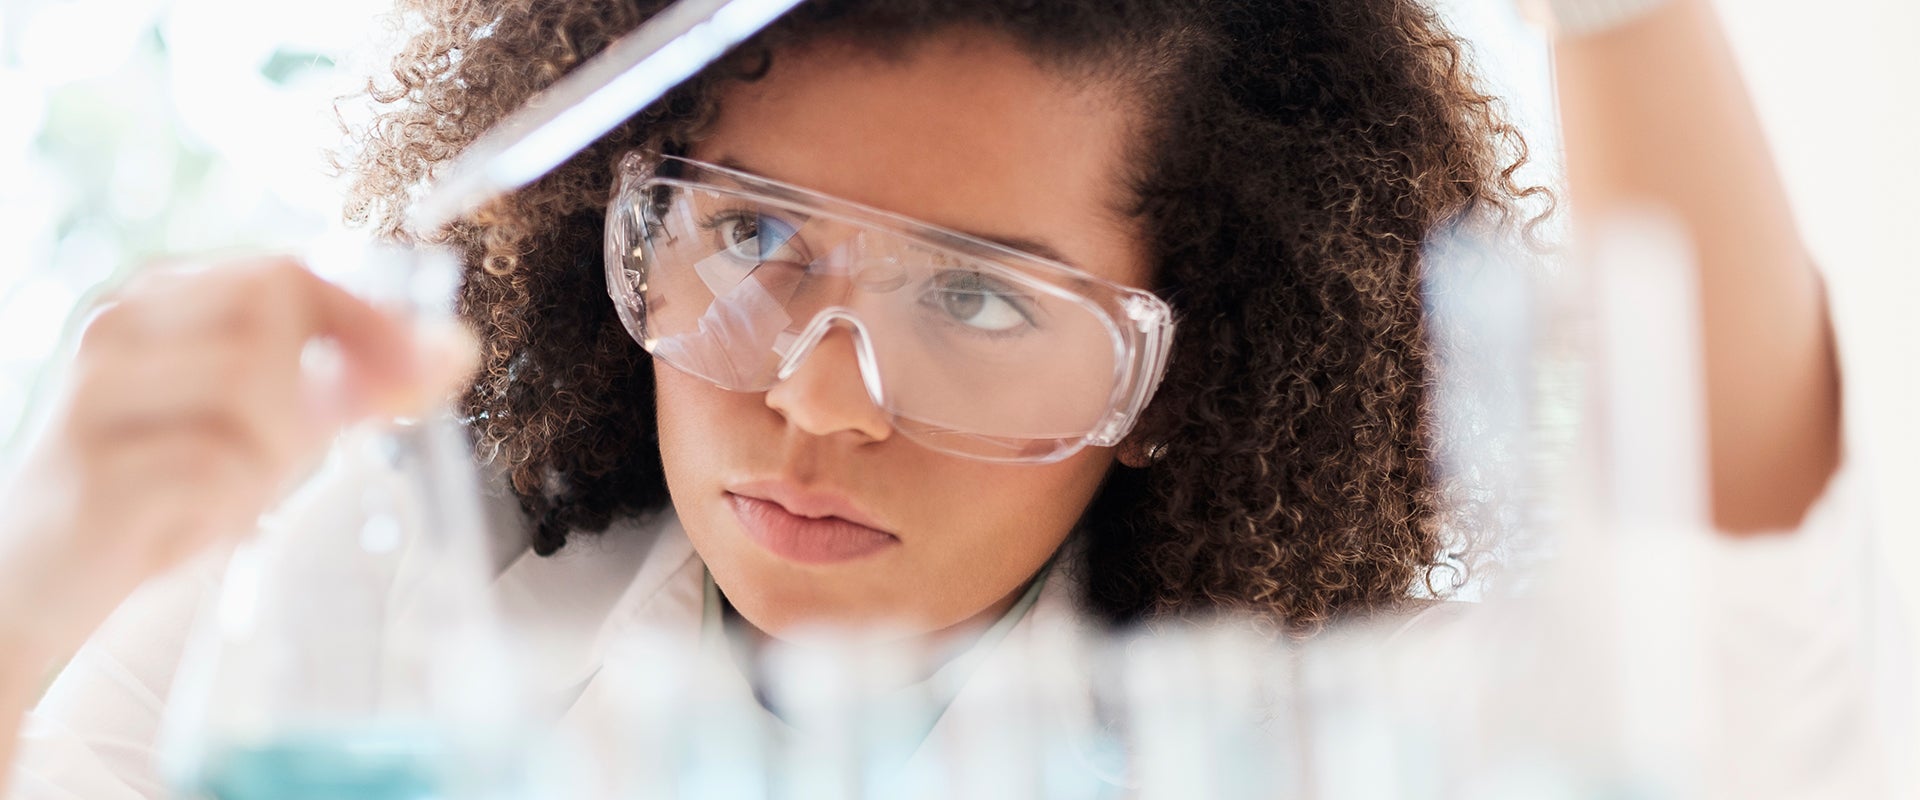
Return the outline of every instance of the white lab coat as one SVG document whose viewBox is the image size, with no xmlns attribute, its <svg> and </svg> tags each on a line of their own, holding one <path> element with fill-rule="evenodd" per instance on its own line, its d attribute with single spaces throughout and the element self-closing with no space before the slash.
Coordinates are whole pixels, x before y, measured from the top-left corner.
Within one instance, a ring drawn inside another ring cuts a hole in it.
<svg viewBox="0 0 1920 800">
<path fill-rule="evenodd" d="M 704 567 L 673 513 L 617 523 L 601 537 L 580 537 L 555 557 L 537 557 L 524 547 L 524 532 L 511 500 L 500 494 L 490 498 L 502 537 L 494 556 L 504 565 L 494 585 L 498 606 L 522 647 L 524 678 L 537 714 L 557 719 L 562 731 L 593 731 L 613 689 L 602 673 L 612 645 L 640 633 L 693 647 L 701 641 L 706 581 Z M 226 563 L 222 554 L 210 554 L 140 589 L 108 621 L 67 666 L 26 721 L 9 796 L 15 800 L 162 798 L 170 796 L 155 761 L 166 703 L 197 616 L 209 607 Z M 1014 652 L 1038 630 L 1079 623 L 1080 616 L 1072 599 L 1072 581 L 1056 569 L 1036 600 L 1004 636 L 995 652 Z M 969 690 L 963 686 L 920 750 L 940 752 L 952 726 L 968 727 Z M 974 665 L 974 674 L 1009 668 L 987 653 Z M 751 692 L 744 678 L 737 678 L 740 693 Z"/>
<path fill-rule="evenodd" d="M 1707 556 L 1719 574 L 1740 576 L 1709 609 L 1709 629 L 1725 632 L 1705 645 L 1736 672 L 1727 679 L 1734 723 L 1758 726 L 1753 742 L 1765 756 L 1752 775 L 1764 776 L 1765 796 L 1877 796 L 1893 785 L 1906 753 L 1908 660 L 1851 478 L 1843 471 L 1801 532 L 1791 537 L 1711 545 Z M 590 732 L 594 712 L 607 708 L 604 666 L 612 645 L 643 629 L 694 644 L 700 640 L 705 589 L 704 566 L 671 513 L 649 519 L 620 522 L 600 537 L 582 537 L 554 558 L 535 557 L 511 537 L 498 541 L 496 596 L 513 629 L 525 636 L 531 691 L 563 726 Z M 10 796 L 16 800 L 166 798 L 154 751 L 170 687 L 197 610 L 217 587 L 224 560 L 209 556 L 145 587 L 122 607 L 73 659 L 26 721 Z M 979 663 L 980 673 L 1019 668 L 998 655 L 1082 619 L 1071 575 L 1056 575 L 1009 633 Z M 961 689 L 919 750 L 924 755 L 941 753 L 948 737 L 983 725 L 971 684 Z M 1446 619 L 1445 628 L 1473 619 L 1470 613 L 1427 614 L 1410 624 Z M 509 499 L 492 497 L 500 519 L 518 519 Z M 1787 720 L 1774 738 L 1768 721 Z"/>
</svg>

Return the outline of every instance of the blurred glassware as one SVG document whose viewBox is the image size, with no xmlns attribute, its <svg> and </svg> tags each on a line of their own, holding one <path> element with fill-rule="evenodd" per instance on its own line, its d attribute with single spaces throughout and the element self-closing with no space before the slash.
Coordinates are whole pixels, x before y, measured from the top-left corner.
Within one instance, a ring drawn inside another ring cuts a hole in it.
<svg viewBox="0 0 1920 800">
<path fill-rule="evenodd" d="M 518 797 L 525 732 L 508 645 L 492 605 L 489 539 L 471 447 L 452 413 L 442 410 L 414 420 L 360 426 L 341 435 L 323 468 L 264 520 L 259 537 L 240 546 L 175 692 L 167 731 L 166 772 L 182 796 L 220 800 L 372 798 L 466 799 Z M 450 255 L 380 250 L 360 271 L 373 300 L 400 300 L 419 317 L 445 316 L 458 272 Z M 305 361 L 311 371 L 327 368 L 324 347 Z"/>
</svg>

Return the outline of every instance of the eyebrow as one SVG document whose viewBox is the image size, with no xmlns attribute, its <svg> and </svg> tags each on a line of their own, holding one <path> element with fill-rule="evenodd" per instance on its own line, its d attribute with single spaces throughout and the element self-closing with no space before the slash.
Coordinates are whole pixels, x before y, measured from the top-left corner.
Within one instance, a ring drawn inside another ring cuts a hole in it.
<svg viewBox="0 0 1920 800">
<path fill-rule="evenodd" d="M 1040 240 L 1014 236 L 1000 236 L 941 225 L 934 225 L 977 239 L 989 242 L 1030 255 L 1060 263 L 1080 270 L 1078 265 L 1064 257 L 1057 249 Z M 745 164 L 736 158 L 726 156 L 713 161 L 717 165 L 731 170 L 782 182 L 787 182 Z"/>
</svg>

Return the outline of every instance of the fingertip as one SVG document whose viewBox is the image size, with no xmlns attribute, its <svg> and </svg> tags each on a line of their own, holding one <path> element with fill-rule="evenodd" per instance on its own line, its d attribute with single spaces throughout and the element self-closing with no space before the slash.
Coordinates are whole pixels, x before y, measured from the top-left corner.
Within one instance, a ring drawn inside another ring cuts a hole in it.
<svg viewBox="0 0 1920 800">
<path fill-rule="evenodd" d="M 431 391 L 438 393 L 454 390 L 470 378 L 481 364 L 480 341 L 466 325 L 456 322 L 438 322 L 418 326 L 414 332 L 414 357 L 424 386 Z"/>
<path fill-rule="evenodd" d="M 408 343 L 408 372 L 405 379 L 384 386 L 372 400 L 372 409 L 375 413 L 393 416 L 414 416 L 451 400 L 450 395 L 470 379 L 480 362 L 479 342 L 465 326 L 448 322 L 417 323 L 410 332 Z"/>
</svg>

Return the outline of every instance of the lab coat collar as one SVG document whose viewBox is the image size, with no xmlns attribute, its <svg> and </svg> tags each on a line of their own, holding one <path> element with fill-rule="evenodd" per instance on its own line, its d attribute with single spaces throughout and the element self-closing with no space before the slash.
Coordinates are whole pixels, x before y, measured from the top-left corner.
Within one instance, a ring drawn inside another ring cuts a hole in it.
<svg viewBox="0 0 1920 800">
<path fill-rule="evenodd" d="M 525 683 L 537 707 L 560 713 L 573 706 L 604 663 L 609 643 L 637 627 L 697 639 L 701 597 L 700 577 L 703 567 L 673 513 L 664 511 L 616 523 L 600 536 L 575 538 L 559 553 L 542 558 L 526 550 L 495 579 L 495 595 L 501 615 L 515 642 L 525 643 L 519 653 Z"/>
<path fill-rule="evenodd" d="M 675 515 L 669 510 L 618 523 L 598 537 L 580 537 L 560 553 L 547 558 L 524 553 L 510 563 L 495 582 L 501 610 L 517 641 L 526 642 L 524 662 L 531 694 L 563 728 L 585 729 L 596 725 L 593 716 L 621 706 L 619 681 L 601 679 L 623 669 L 620 643 L 641 639 L 713 657 L 702 662 L 726 693 L 751 703 L 752 689 L 723 648 L 701 647 L 706 571 Z M 965 756 L 961 751 L 1006 731 L 1009 687 L 1028 685 L 1035 654 L 1059 642 L 1084 642 L 1088 617 L 1078 609 L 1074 559 L 1062 557 L 1042 587 L 1038 599 L 1001 639 L 973 655 L 975 667 L 908 762 L 906 774 L 921 774 Z M 1122 779 L 1117 762 L 1099 753 L 1072 754 L 1083 774 L 1117 785 Z M 1059 708 L 1043 708 L 1045 714 L 1074 719 L 1087 698 L 1068 695 L 1032 698 Z"/>
</svg>

